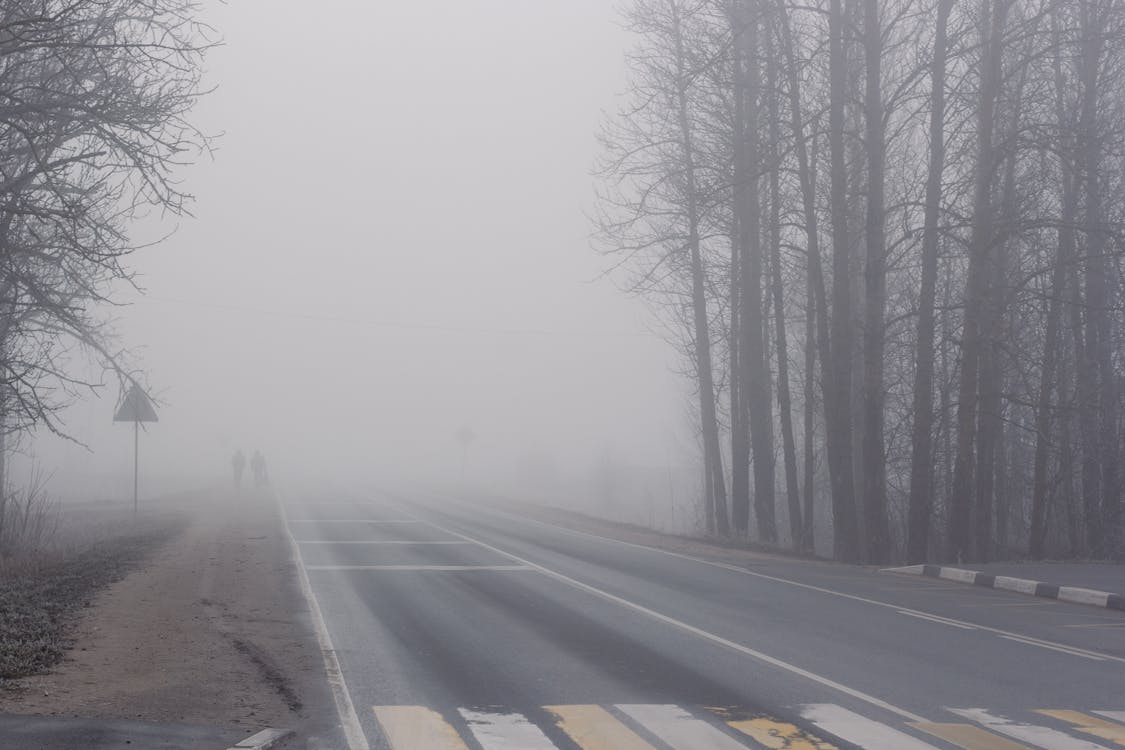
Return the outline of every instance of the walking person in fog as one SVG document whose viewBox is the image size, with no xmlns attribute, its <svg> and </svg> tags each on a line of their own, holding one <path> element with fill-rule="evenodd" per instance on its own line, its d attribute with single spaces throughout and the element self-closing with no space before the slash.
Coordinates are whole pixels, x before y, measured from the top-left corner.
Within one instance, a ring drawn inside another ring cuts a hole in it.
<svg viewBox="0 0 1125 750">
<path fill-rule="evenodd" d="M 260 451 L 255 450 L 250 462 L 250 466 L 254 476 L 255 486 L 265 486 L 268 482 L 268 474 L 265 460 Z"/>
<path fill-rule="evenodd" d="M 241 449 L 237 449 L 231 460 L 233 471 L 235 488 L 240 489 L 241 487 L 243 474 L 246 466 L 246 459 Z"/>
</svg>

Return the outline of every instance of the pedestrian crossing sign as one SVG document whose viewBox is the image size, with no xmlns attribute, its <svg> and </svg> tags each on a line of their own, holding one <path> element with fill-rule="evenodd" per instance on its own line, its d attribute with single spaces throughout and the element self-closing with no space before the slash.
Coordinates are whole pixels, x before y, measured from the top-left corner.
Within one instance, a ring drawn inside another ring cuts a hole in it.
<svg viewBox="0 0 1125 750">
<path fill-rule="evenodd" d="M 138 385 L 134 382 L 119 407 L 114 417 L 114 422 L 157 422 L 158 418 L 150 399 Z"/>
</svg>

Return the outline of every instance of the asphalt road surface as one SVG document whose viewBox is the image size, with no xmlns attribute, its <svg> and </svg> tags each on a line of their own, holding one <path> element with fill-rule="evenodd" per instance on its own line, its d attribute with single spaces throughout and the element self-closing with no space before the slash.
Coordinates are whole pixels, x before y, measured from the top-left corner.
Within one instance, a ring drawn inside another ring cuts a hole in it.
<svg viewBox="0 0 1125 750">
<path fill-rule="evenodd" d="M 566 529 L 498 509 L 420 493 L 335 491 L 283 497 L 285 515 L 322 625 L 322 644 L 333 650 L 337 700 L 352 750 L 738 750 L 742 748 L 945 750 L 1106 750 L 1125 745 L 1125 613 L 1029 598 L 1015 594 L 844 566 L 762 556 L 742 565 L 677 554 Z"/>
</svg>

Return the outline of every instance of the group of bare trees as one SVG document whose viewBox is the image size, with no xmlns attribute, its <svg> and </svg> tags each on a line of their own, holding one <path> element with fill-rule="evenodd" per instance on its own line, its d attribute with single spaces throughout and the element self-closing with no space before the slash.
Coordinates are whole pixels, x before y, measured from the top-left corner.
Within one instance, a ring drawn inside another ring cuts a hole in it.
<svg viewBox="0 0 1125 750">
<path fill-rule="evenodd" d="M 60 430 L 57 411 L 78 392 L 98 385 L 80 374 L 82 361 L 91 358 L 125 381 L 131 379 L 98 306 L 110 301 L 114 289 L 133 281 L 125 260 L 138 244 L 130 240 L 130 223 L 149 212 L 181 214 L 189 198 L 175 182 L 175 169 L 205 148 L 208 140 L 185 119 L 199 96 L 201 59 L 210 45 L 206 28 L 199 24 L 195 0 L 8 0 L 0 5 L 0 439 L 36 426 Z"/>
<path fill-rule="evenodd" d="M 651 300 L 682 350 L 696 386 L 707 524 L 714 533 L 827 551 L 844 561 L 985 560 L 999 556 L 1112 557 L 1124 553 L 1121 475 L 1125 321 L 1122 279 L 1125 215 L 1125 4 L 1108 0 L 698 0 L 632 0 L 626 13 L 636 39 L 627 104 L 604 128 L 597 237 L 630 270 L 630 288 Z"/>
</svg>

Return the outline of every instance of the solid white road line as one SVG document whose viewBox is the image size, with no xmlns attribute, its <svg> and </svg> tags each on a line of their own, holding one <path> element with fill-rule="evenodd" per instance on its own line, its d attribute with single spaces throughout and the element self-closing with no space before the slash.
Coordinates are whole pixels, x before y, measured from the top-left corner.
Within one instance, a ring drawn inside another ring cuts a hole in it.
<svg viewBox="0 0 1125 750">
<path fill-rule="evenodd" d="M 737 565 L 711 560 L 690 555 L 568 528 L 531 518 L 519 516 L 490 508 L 486 511 L 509 520 L 546 527 L 560 533 L 592 539 L 603 542 L 647 551 L 786 585 L 902 612 L 912 612 L 922 615 L 935 616 L 929 613 L 882 601 L 754 571 Z M 998 635 L 1007 635 L 1022 639 L 1029 643 L 1035 643 L 1067 649 L 1076 653 L 1084 653 L 1102 660 L 1114 661 L 1125 664 L 1125 657 L 1091 651 L 1002 629 L 951 618 L 942 618 L 951 623 L 956 623 Z"/>
<path fill-rule="evenodd" d="M 485 750 L 557 750 L 556 746 L 548 739 L 538 727 L 528 721 L 521 713 L 500 713 L 462 709 L 458 711 L 465 718 L 474 737 Z"/>
<path fill-rule="evenodd" d="M 306 570 L 315 571 L 356 571 L 360 570 L 375 571 L 441 571 L 445 572 L 456 571 L 532 571 L 533 568 L 523 565 L 498 565 L 484 566 L 462 565 L 309 565 Z"/>
<path fill-rule="evenodd" d="M 891 704 L 878 698 L 782 660 L 699 628 L 565 575 L 520 557 L 489 544 L 431 522 L 426 522 L 431 526 L 453 536 L 467 540 L 531 568 L 571 587 L 580 590 L 674 627 L 712 643 L 758 660 L 840 692 L 879 708 L 896 714 L 910 721 L 926 721 L 923 717 Z"/>
<path fill-rule="evenodd" d="M 802 707 L 801 716 L 823 731 L 867 750 L 937 750 L 933 746 L 895 729 L 834 704 L 809 704 Z"/>
<path fill-rule="evenodd" d="M 1097 661 L 1104 661 L 1103 657 L 1085 651 L 1062 646 L 1017 636 L 1003 635 L 1001 637 L 1008 640 L 1055 651 L 1069 655 Z"/>
<path fill-rule="evenodd" d="M 990 714 L 986 710 L 977 708 L 949 709 L 953 713 L 975 722 L 996 733 L 1003 734 L 1025 743 L 1047 750 L 1107 750 L 1104 746 L 1074 737 L 1049 727 L 1013 722 L 1002 716 Z"/>
<path fill-rule="evenodd" d="M 674 750 L 746 750 L 746 746 L 724 733 L 713 725 L 694 717 L 678 706 L 674 705 L 654 705 L 620 704 L 615 707 L 631 718 Z"/>
<path fill-rule="evenodd" d="M 428 708 L 420 706 L 373 706 L 373 712 L 392 750 L 468 750 L 456 730 L 446 722 L 440 714 Z"/>
<path fill-rule="evenodd" d="M 298 575 L 299 585 L 309 607 L 318 643 L 324 660 L 326 675 L 349 750 L 371 750 L 358 718 L 321 610 L 311 586 L 303 560 L 300 548 L 290 530 L 284 504 L 281 500 L 280 491 L 275 491 L 275 499 L 278 504 L 286 536 L 290 544 Z"/>
</svg>

